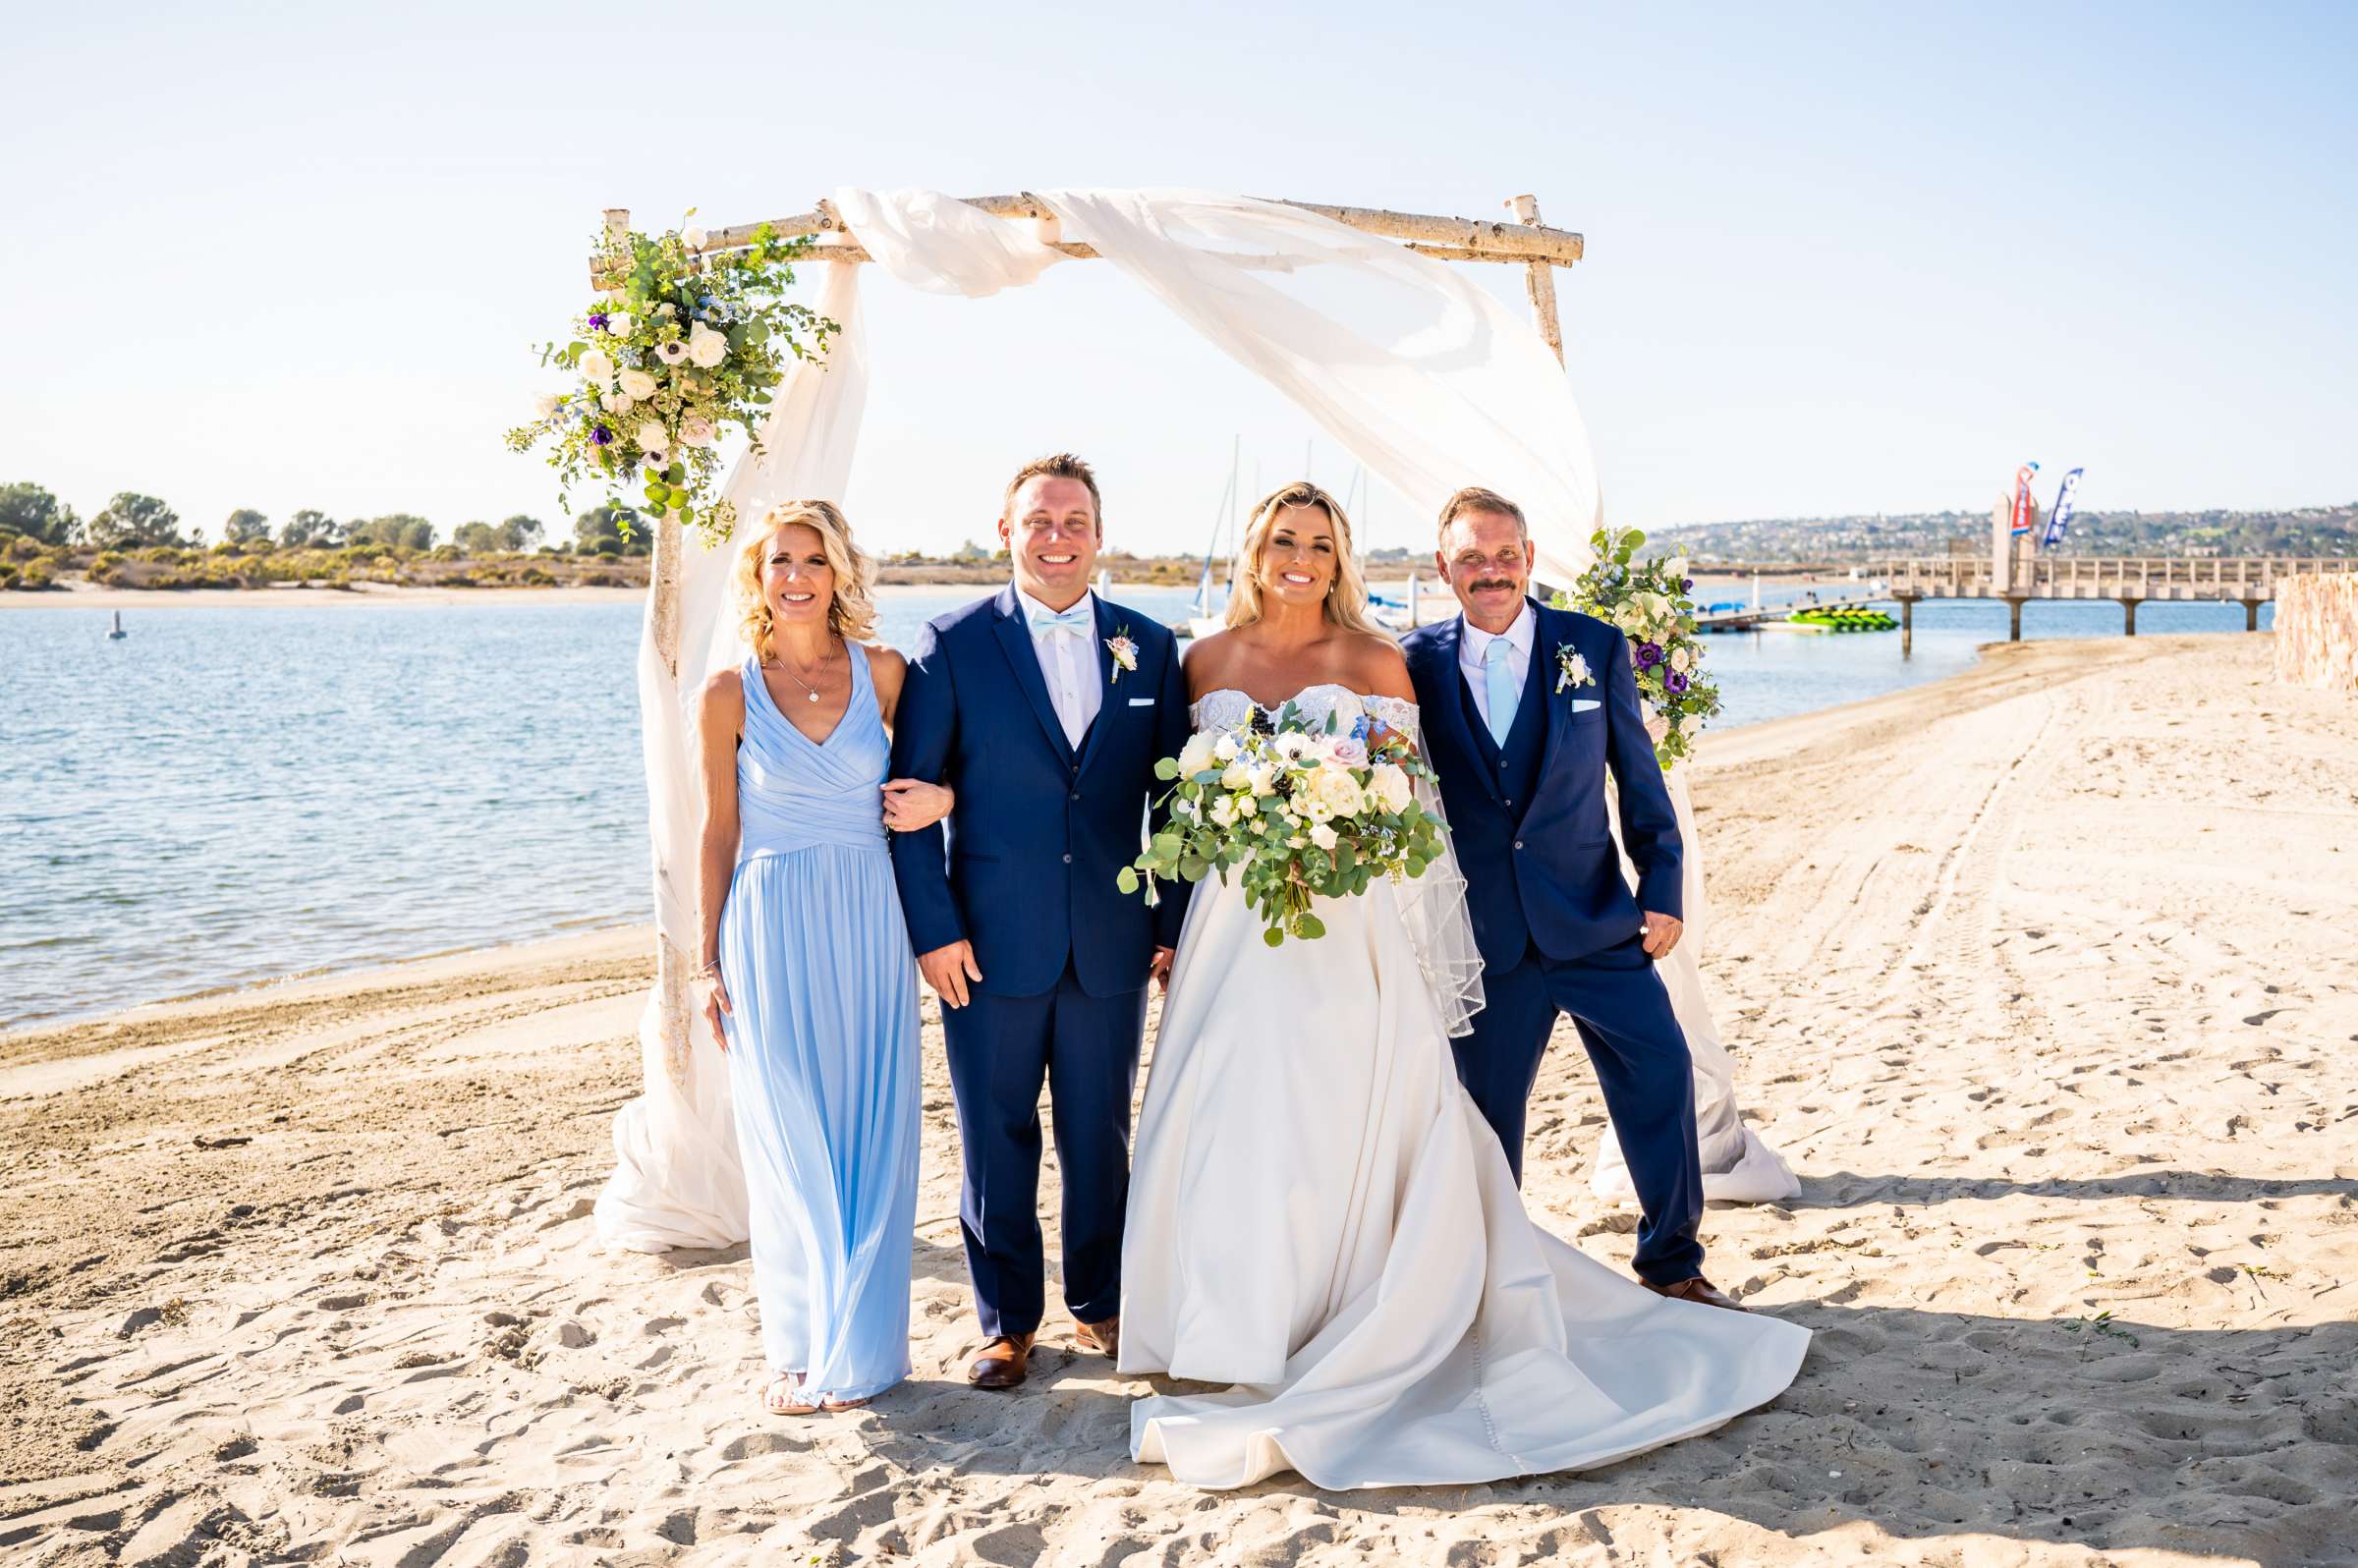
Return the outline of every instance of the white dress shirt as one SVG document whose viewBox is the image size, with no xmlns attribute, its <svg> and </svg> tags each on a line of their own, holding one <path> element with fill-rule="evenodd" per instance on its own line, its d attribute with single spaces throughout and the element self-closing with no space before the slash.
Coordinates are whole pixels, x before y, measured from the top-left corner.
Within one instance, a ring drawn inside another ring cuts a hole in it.
<svg viewBox="0 0 2358 1568">
<path fill-rule="evenodd" d="M 1460 666 L 1481 719 L 1486 726 L 1489 725 L 1487 661 L 1488 645 L 1495 641 L 1505 642 L 1510 649 L 1506 661 L 1514 694 L 1518 702 L 1528 674 L 1536 638 L 1536 615 L 1528 600 L 1516 619 L 1502 635 L 1483 631 L 1461 615 Z"/>
<path fill-rule="evenodd" d="M 1086 593 L 1071 609 L 1088 615 L 1088 630 L 1080 631 L 1059 627 L 1032 627 L 1032 640 L 1045 686 L 1069 744 L 1078 752 L 1089 727 L 1102 705 L 1103 682 L 1097 659 L 1094 593 Z M 1035 616 L 1052 616 L 1059 613 L 1019 588 L 1017 597 L 1029 624 Z"/>
</svg>

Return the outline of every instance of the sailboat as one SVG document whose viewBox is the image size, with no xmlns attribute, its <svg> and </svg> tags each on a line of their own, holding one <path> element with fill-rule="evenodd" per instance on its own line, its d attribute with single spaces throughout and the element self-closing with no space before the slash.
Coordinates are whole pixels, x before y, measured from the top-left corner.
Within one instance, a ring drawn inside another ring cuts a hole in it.
<svg viewBox="0 0 2358 1568">
<path fill-rule="evenodd" d="M 1178 628 L 1180 635 L 1190 638 L 1208 636 L 1224 627 L 1213 578 L 1213 566 L 1223 529 L 1230 526 L 1231 510 L 1235 504 L 1242 435 L 1233 438 L 1231 470 L 1215 512 L 1192 613 Z"/>
<path fill-rule="evenodd" d="M 122 614 L 119 609 L 113 612 L 111 630 L 106 634 L 109 641 L 117 641 L 126 639 L 128 635 L 122 623 Z"/>
</svg>

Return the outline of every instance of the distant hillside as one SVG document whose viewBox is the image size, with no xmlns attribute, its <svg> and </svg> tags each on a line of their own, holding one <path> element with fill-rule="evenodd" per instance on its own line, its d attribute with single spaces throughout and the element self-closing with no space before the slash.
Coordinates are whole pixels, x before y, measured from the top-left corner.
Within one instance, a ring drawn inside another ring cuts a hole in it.
<svg viewBox="0 0 2358 1568">
<path fill-rule="evenodd" d="M 2082 511 L 2073 516 L 2061 553 L 2082 555 L 2222 556 L 2263 555 L 2358 556 L 2358 502 L 2286 511 Z M 1951 538 L 1964 538 L 1986 555 L 1991 529 L 1987 511 L 1770 520 L 1671 526 L 1652 531 L 1653 539 L 1682 548 L 1696 561 L 1817 561 L 1947 554 Z"/>
</svg>

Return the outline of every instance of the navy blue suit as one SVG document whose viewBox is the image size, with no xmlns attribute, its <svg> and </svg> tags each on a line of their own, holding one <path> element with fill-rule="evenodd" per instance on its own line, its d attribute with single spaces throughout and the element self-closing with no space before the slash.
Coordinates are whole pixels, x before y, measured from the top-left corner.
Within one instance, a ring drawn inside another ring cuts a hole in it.
<svg viewBox="0 0 2358 1568">
<path fill-rule="evenodd" d="M 1569 1014 L 1593 1061 L 1643 1209 L 1635 1266 L 1644 1278 L 1668 1284 L 1700 1272 L 1702 1189 L 1689 1050 L 1641 937 L 1644 911 L 1681 916 L 1681 849 L 1675 816 L 1639 705 L 1627 638 L 1601 620 L 1534 603 L 1538 627 L 1517 711 L 1503 745 L 1486 727 L 1460 667 L 1461 618 L 1420 629 L 1403 641 L 1424 720 L 1427 756 L 1437 774 L 1484 969 L 1485 1003 L 1469 1036 L 1454 1041 L 1460 1078 L 1496 1133 L 1519 1182 L 1528 1099 L 1557 1013 Z M 1607 770 L 1616 782 L 1621 833 L 1641 881 L 1635 897 L 1622 874 L 1604 804 Z M 1584 659 L 1595 683 L 1557 691 L 1564 649 Z"/>
<path fill-rule="evenodd" d="M 1189 734 L 1188 708 L 1175 637 L 1152 617 L 1096 598 L 1095 651 L 1103 684 L 1101 705 L 1077 751 L 1068 741 L 1048 694 L 1020 599 L 1013 588 L 929 622 L 919 638 L 896 713 L 892 773 L 949 784 L 957 802 L 946 823 L 892 838 L 892 859 L 914 949 L 921 954 L 966 939 L 982 974 L 965 1008 L 942 1007 L 948 1062 L 962 1133 L 964 1243 L 986 1334 L 1035 1332 L 1044 1310 L 1044 1255 L 1036 1206 L 1041 1143 L 1038 1098 L 1047 1083 L 1064 1186 L 1063 1256 L 1066 1303 L 1080 1321 L 1097 1321 L 1117 1315 L 1131 1108 L 1153 947 L 1175 944 L 1185 910 L 1185 888 L 1166 888 L 1158 907 L 1118 891 L 1116 876 L 1140 852 L 1156 758 L 1178 753 Z M 1118 670 L 1106 643 L 1123 634 L 1137 645 L 1136 670 Z"/>
</svg>

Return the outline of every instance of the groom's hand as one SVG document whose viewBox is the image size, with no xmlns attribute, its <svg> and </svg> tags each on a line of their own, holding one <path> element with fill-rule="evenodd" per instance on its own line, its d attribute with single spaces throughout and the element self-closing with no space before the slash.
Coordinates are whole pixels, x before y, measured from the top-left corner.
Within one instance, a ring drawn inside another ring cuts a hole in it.
<svg viewBox="0 0 2358 1568">
<path fill-rule="evenodd" d="M 976 963 L 971 943 L 964 939 L 920 955 L 918 962 L 923 977 L 946 1007 L 963 1008 L 969 1001 L 968 980 L 978 981 L 983 977 Z"/>
<path fill-rule="evenodd" d="M 1678 942 L 1683 931 L 1683 924 L 1679 919 L 1653 912 L 1647 912 L 1644 917 L 1643 947 L 1649 958 L 1657 960 L 1669 954 Z"/>
</svg>

